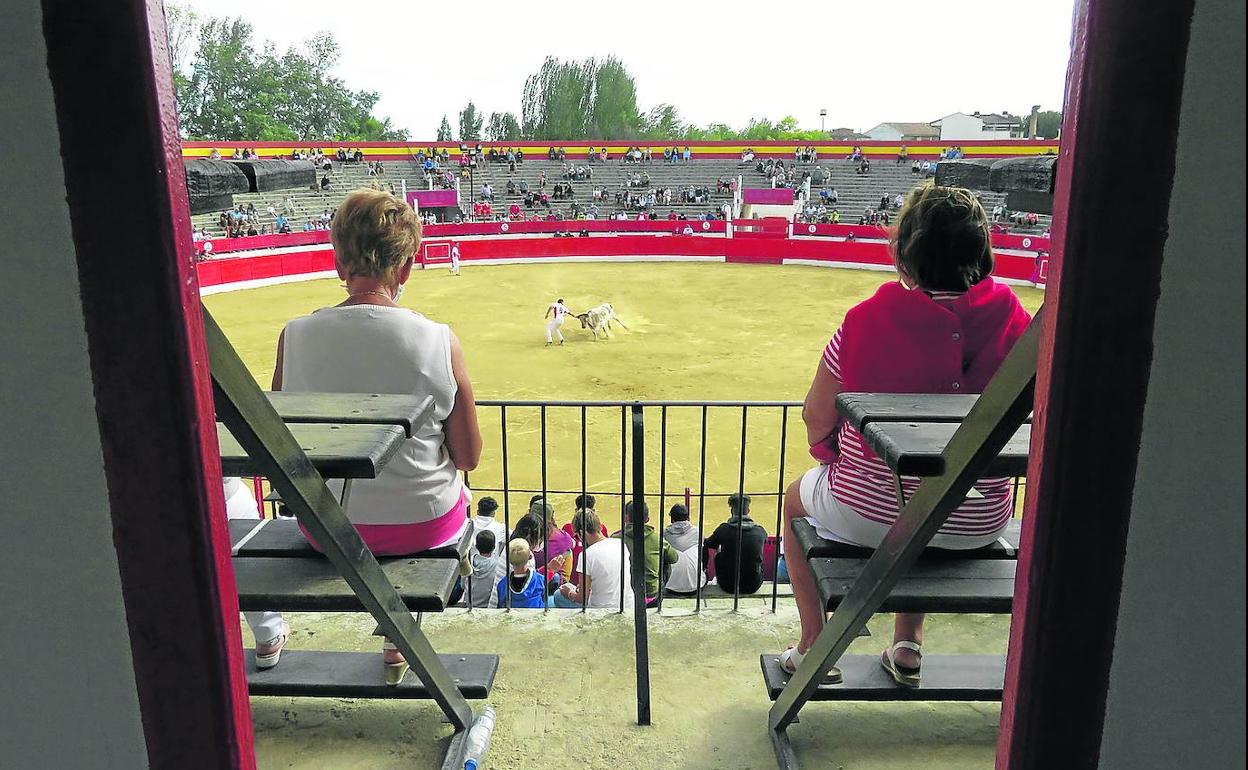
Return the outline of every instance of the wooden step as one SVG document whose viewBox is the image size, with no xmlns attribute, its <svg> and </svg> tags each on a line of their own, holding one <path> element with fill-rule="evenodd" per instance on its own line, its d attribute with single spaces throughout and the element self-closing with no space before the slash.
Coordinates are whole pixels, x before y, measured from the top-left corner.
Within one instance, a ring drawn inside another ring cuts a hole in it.
<svg viewBox="0 0 1248 770">
<path fill-rule="evenodd" d="M 834 685 L 820 685 L 810 697 L 815 701 L 1001 701 L 1006 659 L 1001 655 L 931 655 L 923 658 L 921 687 L 913 688 L 900 687 L 881 665 L 879 657 L 872 655 L 845 655 L 836 664 L 842 670 L 843 683 Z M 770 700 L 776 700 L 791 676 L 780 667 L 778 654 L 763 654 L 760 659 L 764 682 Z"/>
<path fill-rule="evenodd" d="M 350 586 L 328 559 L 256 557 L 232 559 L 241 609 L 245 611 L 321 611 L 362 612 L 367 611 Z M 399 557 L 377 560 L 409 610 L 415 612 L 443 612 L 458 575 L 458 559 L 419 559 Z"/>
<path fill-rule="evenodd" d="M 920 557 L 921 561 L 992 559 L 1016 559 L 1021 535 L 1021 520 L 1014 519 L 1009 522 L 997 541 L 982 548 L 967 550 L 954 550 L 926 548 Z M 798 548 L 808 559 L 817 557 L 866 559 L 871 556 L 873 549 L 828 540 L 818 536 L 813 525 L 806 519 L 798 519 L 793 522 L 794 539 Z"/>
<path fill-rule="evenodd" d="M 1007 614 L 1011 611 L 1017 562 L 1003 559 L 918 562 L 901 578 L 878 610 L 882 612 L 982 613 Z M 828 610 L 834 610 L 845 597 L 866 566 L 866 561 L 861 559 L 815 558 L 808 561 L 814 574 L 820 596 Z"/>
<path fill-rule="evenodd" d="M 385 685 L 380 652 L 283 651 L 277 667 L 261 671 L 256 669 L 254 648 L 245 651 L 249 694 L 259 696 L 340 697 L 410 699 L 429 699 L 431 694 L 411 671 L 399 685 L 392 687 Z M 439 658 L 463 696 L 468 699 L 485 699 L 491 691 L 499 663 L 498 655 L 472 654 L 439 654 Z"/>
</svg>

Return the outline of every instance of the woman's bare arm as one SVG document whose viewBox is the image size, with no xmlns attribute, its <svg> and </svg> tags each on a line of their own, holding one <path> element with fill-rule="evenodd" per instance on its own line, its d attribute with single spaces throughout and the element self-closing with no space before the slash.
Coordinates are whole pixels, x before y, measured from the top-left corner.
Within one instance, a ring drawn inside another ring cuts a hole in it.
<svg viewBox="0 0 1248 770">
<path fill-rule="evenodd" d="M 821 444 L 834 434 L 840 422 L 840 416 L 835 407 L 836 396 L 842 391 L 842 384 L 836 379 L 822 362 L 820 362 L 803 406 L 802 416 L 807 428 L 808 442 L 810 446 Z"/>
<path fill-rule="evenodd" d="M 282 378 L 284 355 L 284 328 L 279 337 L 277 344 L 275 369 L 273 373 L 271 390 L 276 391 L 280 391 L 282 386 Z"/>
<path fill-rule="evenodd" d="M 473 471 L 478 465 L 482 450 L 482 442 L 472 385 L 466 367 L 466 360 L 457 337 L 451 332 L 450 344 L 452 373 L 457 385 L 457 392 L 452 409 L 443 426 L 445 445 L 457 470 Z"/>
</svg>

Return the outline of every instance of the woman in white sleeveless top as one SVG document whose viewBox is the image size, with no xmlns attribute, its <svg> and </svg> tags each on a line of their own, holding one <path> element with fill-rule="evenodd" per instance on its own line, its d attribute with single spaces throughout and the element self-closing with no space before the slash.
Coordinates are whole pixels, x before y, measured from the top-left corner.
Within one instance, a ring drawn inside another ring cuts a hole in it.
<svg viewBox="0 0 1248 770">
<path fill-rule="evenodd" d="M 381 191 L 359 190 L 346 197 L 333 220 L 331 235 L 338 275 L 345 283 L 348 296 L 342 303 L 290 321 L 279 338 L 273 390 L 431 395 L 435 404 L 432 420 L 420 426 L 374 480 L 354 482 L 346 513 L 375 555 L 403 555 L 429 549 L 457 540 L 467 523 L 468 491 L 458 471 L 476 468 L 482 446 L 472 389 L 461 347 L 450 329 L 396 303 L 410 275 L 420 239 L 420 220 L 406 203 Z M 388 642 L 386 647 L 387 683 L 398 684 L 407 665 Z"/>
</svg>

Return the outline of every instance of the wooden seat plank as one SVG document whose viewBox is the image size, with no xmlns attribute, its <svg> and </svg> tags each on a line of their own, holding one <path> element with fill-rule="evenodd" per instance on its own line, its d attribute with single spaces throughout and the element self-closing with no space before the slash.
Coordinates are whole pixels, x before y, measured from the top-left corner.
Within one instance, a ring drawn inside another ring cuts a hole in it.
<svg viewBox="0 0 1248 770">
<path fill-rule="evenodd" d="M 873 422 L 920 422 L 961 423 L 978 400 L 978 395 L 874 393 L 845 392 L 839 394 L 836 401 L 838 412 L 858 430 Z M 1029 415 L 1027 422 L 1032 421 Z"/>
<path fill-rule="evenodd" d="M 255 651 L 249 648 L 245 652 L 249 694 L 260 696 L 387 698 L 394 699 L 429 699 L 430 692 L 411 671 L 398 686 L 386 686 L 379 652 L 283 651 L 278 666 L 261 671 L 255 668 Z M 469 654 L 439 654 L 439 658 L 462 695 L 468 699 L 484 699 L 490 694 L 500 661 L 497 655 Z"/>
<path fill-rule="evenodd" d="M 945 464 L 942 453 L 959 426 L 955 423 L 874 422 L 866 425 L 862 433 L 871 448 L 896 473 L 909 476 L 938 476 L 944 472 Z M 1030 442 L 1031 425 L 1022 425 L 983 472 L 983 477 L 1026 476 Z"/>
<path fill-rule="evenodd" d="M 1021 520 L 1011 519 L 999 539 L 990 545 L 981 548 L 968 550 L 950 550 L 929 547 L 923 551 L 919 560 L 1016 559 L 1021 533 Z M 797 549 L 809 559 L 818 557 L 867 559 L 874 549 L 837 542 L 819 537 L 813 525 L 801 518 L 792 522 Z"/>
<path fill-rule="evenodd" d="M 264 393 L 285 423 L 316 423 L 394 425 L 403 429 L 406 437 L 410 438 L 415 430 L 432 417 L 434 402 L 431 396 L 357 393 L 317 393 L 276 391 Z"/>
<path fill-rule="evenodd" d="M 1017 562 L 1009 560 L 944 560 L 919 562 L 901 579 L 878 610 L 882 612 L 983 613 L 1008 614 L 1011 610 Z M 866 559 L 815 558 L 808 561 L 815 577 L 819 593 L 828 610 L 836 609 L 865 568 Z"/>
<path fill-rule="evenodd" d="M 843 684 L 821 684 L 810 697 L 814 701 L 1000 701 L 1002 696 L 1005 664 L 1003 655 L 927 655 L 922 660 L 922 685 L 917 688 L 900 687 L 882 667 L 878 655 L 845 655 L 835 664 L 842 670 Z M 791 675 L 784 671 L 779 664 L 779 654 L 765 654 L 759 659 L 769 700 L 776 700 L 787 684 Z"/>
<path fill-rule="evenodd" d="M 405 439 L 403 428 L 390 425 L 316 424 L 293 424 L 289 426 L 292 434 L 322 477 L 336 479 L 375 478 L 378 472 L 393 456 Z M 223 474 L 229 476 L 246 476 L 259 475 L 261 470 L 244 451 L 233 436 L 223 424 L 218 423 L 217 427 Z"/>
<path fill-rule="evenodd" d="M 327 611 L 360 612 L 367 611 L 349 585 L 328 559 L 258 557 L 232 558 L 241 609 L 245 611 Z M 416 559 L 408 557 L 387 558 L 378 561 L 408 609 L 414 612 L 443 612 L 458 575 L 458 561 L 453 559 Z"/>
<path fill-rule="evenodd" d="M 322 554 L 314 549 L 301 532 L 295 519 L 290 518 L 260 520 L 250 519 L 234 519 L 229 521 L 230 540 L 235 557 L 321 558 Z M 467 554 L 473 533 L 472 527 L 466 527 L 458 541 L 454 544 L 409 555 L 409 558 L 429 559 L 444 558 L 460 559 Z"/>
</svg>

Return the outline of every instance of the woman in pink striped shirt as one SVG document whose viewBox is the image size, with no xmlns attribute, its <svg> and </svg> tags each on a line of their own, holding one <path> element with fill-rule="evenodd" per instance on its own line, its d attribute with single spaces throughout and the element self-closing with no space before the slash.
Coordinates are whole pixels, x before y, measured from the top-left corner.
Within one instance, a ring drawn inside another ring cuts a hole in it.
<svg viewBox="0 0 1248 770">
<path fill-rule="evenodd" d="M 899 217 L 891 244 L 900 280 L 882 285 L 873 296 L 851 309 L 825 349 L 802 411 L 812 454 L 821 463 L 789 486 L 785 499 L 786 537 L 792 537 L 792 519 L 807 517 L 822 537 L 861 546 L 876 548 L 900 514 L 892 474 L 855 428 L 840 419 L 834 403 L 841 391 L 948 394 L 980 393 L 1031 319 L 1011 290 L 991 278 L 993 263 L 987 214 L 968 190 L 927 185 L 912 191 Z M 981 479 L 974 485 L 978 493 L 953 512 L 930 544 L 933 548 L 972 549 L 993 543 L 1012 515 L 1009 479 Z M 802 623 L 801 641 L 783 654 L 782 665 L 793 672 L 820 633 L 826 617 L 809 567 L 801 553 L 789 552 L 789 572 Z M 923 614 L 897 614 L 892 645 L 881 655 L 881 663 L 900 685 L 919 685 Z M 918 478 L 902 477 L 901 486 L 907 500 L 918 487 Z"/>
</svg>

